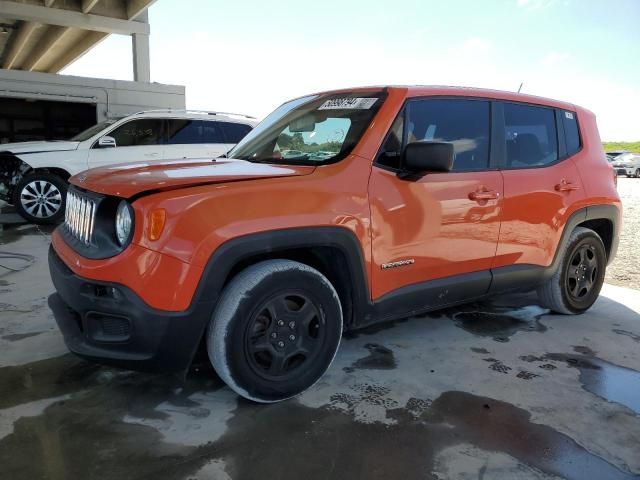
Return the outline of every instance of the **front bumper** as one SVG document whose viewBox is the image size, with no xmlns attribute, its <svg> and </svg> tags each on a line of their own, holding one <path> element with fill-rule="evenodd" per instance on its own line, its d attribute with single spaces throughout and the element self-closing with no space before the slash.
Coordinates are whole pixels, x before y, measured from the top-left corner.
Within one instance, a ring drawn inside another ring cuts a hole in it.
<svg viewBox="0 0 640 480">
<path fill-rule="evenodd" d="M 211 316 L 214 304 L 213 300 L 202 302 L 194 302 L 193 306 L 184 312 L 171 312 L 154 309 L 145 303 L 131 290 L 123 285 L 86 279 L 74 274 L 64 263 L 51 246 L 49 252 L 49 267 L 54 286 L 57 292 L 49 297 L 49 304 L 67 345 L 72 352 L 84 358 L 100 363 L 136 370 L 175 373 L 186 371 L 200 343 L 203 334 Z"/>
<path fill-rule="evenodd" d="M 625 175 L 630 176 L 634 174 L 634 169 L 632 168 L 619 167 L 615 167 L 615 168 L 617 175 Z"/>
</svg>

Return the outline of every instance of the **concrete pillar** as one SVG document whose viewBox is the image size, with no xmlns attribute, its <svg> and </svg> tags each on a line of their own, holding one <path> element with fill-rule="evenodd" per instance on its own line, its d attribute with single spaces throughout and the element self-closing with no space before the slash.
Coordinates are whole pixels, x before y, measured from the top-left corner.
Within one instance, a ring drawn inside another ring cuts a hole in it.
<svg viewBox="0 0 640 480">
<path fill-rule="evenodd" d="M 132 48 L 134 81 L 143 82 L 150 82 L 150 58 L 149 35 L 141 33 L 134 33 L 132 36 Z M 136 20 L 144 23 L 148 23 L 148 14 L 145 10 Z"/>
</svg>

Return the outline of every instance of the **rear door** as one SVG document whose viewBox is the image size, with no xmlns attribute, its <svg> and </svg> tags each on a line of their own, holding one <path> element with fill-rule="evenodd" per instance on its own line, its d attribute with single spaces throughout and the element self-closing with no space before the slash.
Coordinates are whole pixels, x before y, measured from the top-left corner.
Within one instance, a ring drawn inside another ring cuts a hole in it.
<svg viewBox="0 0 640 480">
<path fill-rule="evenodd" d="M 421 304 L 445 304 L 487 293 L 491 278 L 490 269 L 494 259 L 499 234 L 502 198 L 502 176 L 491 164 L 491 102 L 486 100 L 462 98 L 442 99 L 427 98 L 409 100 L 404 111 L 395 121 L 372 171 L 369 190 L 372 225 L 372 255 L 373 259 L 372 290 L 374 300 L 397 289 L 421 283 L 427 288 L 426 281 L 446 279 L 453 282 L 454 288 L 442 287 L 435 299 L 423 298 Z M 452 171 L 445 173 L 427 173 L 420 178 L 408 179 L 397 175 L 401 168 L 401 153 L 407 142 L 424 141 L 448 141 L 454 144 L 456 156 Z"/>
<path fill-rule="evenodd" d="M 99 148 L 97 140 L 89 151 L 88 162 L 88 168 L 93 168 L 108 165 L 128 162 L 141 161 L 148 162 L 162 160 L 164 137 L 164 123 L 162 119 L 144 118 L 132 120 L 120 125 L 106 134 L 114 138 L 116 142 L 116 147 Z"/>
<path fill-rule="evenodd" d="M 502 172 L 504 179 L 504 209 L 497 253 L 493 267 L 514 266 L 549 266 L 553 260 L 564 225 L 584 193 L 577 167 L 571 157 L 581 148 L 575 112 L 527 104 L 505 102 L 500 104 L 505 148 Z"/>
<path fill-rule="evenodd" d="M 228 151 L 224 134 L 219 124 L 221 122 L 196 119 L 167 119 L 167 144 L 164 151 L 164 159 L 215 158 L 220 156 Z"/>
</svg>

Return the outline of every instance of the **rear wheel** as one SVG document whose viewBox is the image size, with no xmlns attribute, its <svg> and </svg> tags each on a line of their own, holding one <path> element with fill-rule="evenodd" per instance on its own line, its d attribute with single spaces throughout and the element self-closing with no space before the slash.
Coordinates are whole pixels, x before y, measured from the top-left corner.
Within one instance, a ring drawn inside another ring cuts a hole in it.
<svg viewBox="0 0 640 480">
<path fill-rule="evenodd" d="M 599 295 L 604 280 L 607 258 L 603 242 L 596 232 L 586 228 L 577 227 L 572 233 L 562 258 L 561 265 L 553 276 L 544 284 L 538 288 L 538 295 L 542 304 L 555 312 L 565 314 L 581 314 L 591 307 Z"/>
<path fill-rule="evenodd" d="M 19 214 L 29 222 L 39 224 L 47 224 L 59 222 L 62 218 L 64 213 L 67 184 L 64 180 L 56 175 L 47 173 L 36 173 L 25 176 L 16 187 L 14 195 L 14 204 Z"/>
<path fill-rule="evenodd" d="M 237 275 L 224 290 L 212 318 L 207 335 L 207 348 L 212 365 L 220 377 L 238 394 L 248 399 L 265 403 L 280 401 L 296 395 L 311 387 L 328 369 L 337 351 L 342 333 L 342 313 L 340 301 L 334 287 L 320 272 L 302 263 L 286 260 L 268 260 L 249 267 Z"/>
</svg>

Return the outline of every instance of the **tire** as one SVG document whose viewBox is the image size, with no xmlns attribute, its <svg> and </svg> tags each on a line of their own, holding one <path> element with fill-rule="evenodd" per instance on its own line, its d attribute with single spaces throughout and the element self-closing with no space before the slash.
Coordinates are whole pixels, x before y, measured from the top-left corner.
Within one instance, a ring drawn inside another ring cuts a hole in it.
<svg viewBox="0 0 640 480">
<path fill-rule="evenodd" d="M 48 173 L 33 173 L 22 178 L 15 188 L 13 201 L 18 213 L 29 222 L 39 224 L 55 224 L 62 220 L 65 212 L 66 193 L 68 186 L 66 181 L 56 175 Z"/>
<path fill-rule="evenodd" d="M 249 267 L 239 273 L 224 289 L 209 325 L 207 333 L 207 348 L 210 360 L 215 370 L 224 382 L 242 397 L 261 403 L 272 403 L 292 397 L 306 390 L 318 381 L 332 363 L 340 343 L 343 323 L 341 303 L 333 286 L 320 272 L 304 264 L 288 260 L 267 260 Z"/>
<path fill-rule="evenodd" d="M 636 178 L 640 178 L 640 168 L 636 169 L 634 177 Z"/>
<path fill-rule="evenodd" d="M 539 299 L 544 306 L 557 313 L 570 315 L 583 313 L 591 307 L 598 297 L 604 281 L 607 258 L 606 250 L 602 241 L 597 233 L 587 228 L 577 227 L 572 233 L 562 257 L 559 267 L 553 276 L 537 290 Z"/>
</svg>

